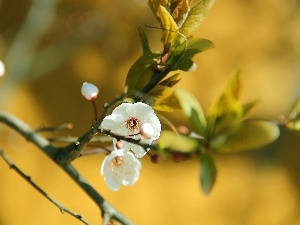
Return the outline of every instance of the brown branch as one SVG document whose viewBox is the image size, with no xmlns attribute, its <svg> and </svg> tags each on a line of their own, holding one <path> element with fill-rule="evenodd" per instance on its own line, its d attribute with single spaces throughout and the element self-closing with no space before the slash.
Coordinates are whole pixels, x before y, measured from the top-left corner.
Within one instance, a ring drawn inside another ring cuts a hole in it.
<svg viewBox="0 0 300 225">
<path fill-rule="evenodd" d="M 32 143 L 45 153 L 54 161 L 85 191 L 98 206 L 101 210 L 102 216 L 107 212 L 111 217 L 111 218 L 125 225 L 131 225 L 134 224 L 112 206 L 89 184 L 73 166 L 69 163 L 60 163 L 54 160 L 56 155 L 60 150 L 51 145 L 49 141 L 40 135 L 32 129 L 26 124 L 17 118 L 7 113 L 0 111 L 0 121 L 18 132 L 22 136 Z"/>
<path fill-rule="evenodd" d="M 41 188 L 34 182 L 32 181 L 31 177 L 22 172 L 9 158 L 4 152 L 1 148 L 0 151 L 0 155 L 9 166 L 10 168 L 14 170 L 31 185 L 36 190 L 51 202 L 60 209 L 60 210 L 63 214 L 65 212 L 78 219 L 82 222 L 87 225 L 90 225 L 81 215 L 73 212 L 63 206 L 58 202 L 50 196 Z"/>
<path fill-rule="evenodd" d="M 64 148 L 60 149 L 56 156 L 56 161 L 60 163 L 61 164 L 68 163 L 79 157 L 84 149 L 91 140 L 95 137 L 98 132 L 98 129 L 107 113 L 114 105 L 123 100 L 124 96 L 125 95 L 121 95 L 113 100 L 112 102 L 105 106 L 104 110 L 102 114 L 96 123 L 92 125 L 92 127 L 83 135 L 76 141 Z"/>
</svg>

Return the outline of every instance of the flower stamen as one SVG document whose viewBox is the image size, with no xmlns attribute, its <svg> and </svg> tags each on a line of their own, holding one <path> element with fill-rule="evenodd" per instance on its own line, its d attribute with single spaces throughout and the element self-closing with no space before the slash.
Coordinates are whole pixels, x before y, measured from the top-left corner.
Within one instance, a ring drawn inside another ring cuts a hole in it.
<svg viewBox="0 0 300 225">
<path fill-rule="evenodd" d="M 139 119 L 135 117 L 133 117 L 129 118 L 126 122 L 125 120 L 125 125 L 127 129 L 128 129 L 132 132 L 139 130 L 140 121 Z"/>
<path fill-rule="evenodd" d="M 123 162 L 123 158 L 119 156 L 114 157 L 111 161 L 110 166 L 110 171 L 114 171 L 115 167 L 121 166 Z"/>
</svg>

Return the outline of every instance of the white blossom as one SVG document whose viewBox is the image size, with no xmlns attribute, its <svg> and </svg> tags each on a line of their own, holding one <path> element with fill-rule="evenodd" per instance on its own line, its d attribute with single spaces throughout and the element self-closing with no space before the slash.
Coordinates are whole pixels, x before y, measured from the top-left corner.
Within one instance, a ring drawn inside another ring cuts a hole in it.
<svg viewBox="0 0 300 225">
<path fill-rule="evenodd" d="M 151 144 L 155 140 L 159 138 L 161 130 L 161 125 L 159 120 L 154 111 L 150 106 L 146 104 L 141 102 L 135 103 L 123 103 L 114 109 L 110 115 L 106 116 L 101 124 L 100 129 L 108 129 L 117 134 L 123 136 L 130 137 L 136 140 L 140 140 L 141 143 L 147 144 Z M 146 151 L 139 145 L 126 142 L 123 142 L 125 151 L 131 150 L 135 153 L 136 157 L 141 157 L 145 155 Z"/>
<path fill-rule="evenodd" d="M 97 98 L 99 90 L 98 89 L 95 85 L 90 83 L 84 82 L 81 88 L 81 92 L 85 99 L 86 98 L 88 100 L 93 100 Z"/>
<path fill-rule="evenodd" d="M 109 188 L 114 191 L 118 191 L 122 185 L 126 186 L 130 186 L 134 184 L 138 180 L 140 173 L 141 166 L 141 162 L 130 152 L 122 152 L 124 151 L 119 149 L 111 152 L 104 160 L 101 167 L 101 175 L 104 176 L 104 179 Z"/>
</svg>

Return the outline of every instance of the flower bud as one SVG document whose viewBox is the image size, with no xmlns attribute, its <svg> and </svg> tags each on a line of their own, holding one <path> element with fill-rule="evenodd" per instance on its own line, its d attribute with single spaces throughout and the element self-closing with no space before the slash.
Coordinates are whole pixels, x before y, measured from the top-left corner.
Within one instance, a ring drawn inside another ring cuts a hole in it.
<svg viewBox="0 0 300 225">
<path fill-rule="evenodd" d="M 176 163 L 178 163 L 184 160 L 185 158 L 183 154 L 178 152 L 174 152 L 173 154 L 172 152 L 172 160 Z"/>
<path fill-rule="evenodd" d="M 99 90 L 98 89 L 96 86 L 90 83 L 84 82 L 81 88 L 81 92 L 85 99 L 86 98 L 88 100 L 93 100 L 97 98 Z"/>
<path fill-rule="evenodd" d="M 123 149 L 124 147 L 124 145 L 122 141 L 120 140 L 119 139 L 116 143 L 116 148 L 119 149 Z"/>
<path fill-rule="evenodd" d="M 140 133 L 143 137 L 147 139 L 151 139 L 153 137 L 154 133 L 154 128 L 148 123 L 144 123 L 140 125 Z"/>
<path fill-rule="evenodd" d="M 159 155 L 152 155 L 151 158 L 151 162 L 155 164 L 159 163 L 161 158 L 160 157 Z"/>
<path fill-rule="evenodd" d="M 4 63 L 0 60 L 0 77 L 4 76 L 6 71 Z"/>
</svg>

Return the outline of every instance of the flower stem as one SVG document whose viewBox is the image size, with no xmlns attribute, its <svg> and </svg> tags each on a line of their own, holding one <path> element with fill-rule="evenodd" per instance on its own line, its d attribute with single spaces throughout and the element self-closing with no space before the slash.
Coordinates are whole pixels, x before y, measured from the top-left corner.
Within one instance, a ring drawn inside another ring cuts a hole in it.
<svg viewBox="0 0 300 225">
<path fill-rule="evenodd" d="M 94 115 L 95 123 L 98 119 L 98 112 L 97 107 L 95 101 L 96 100 L 91 100 L 94 112 Z"/>
</svg>

